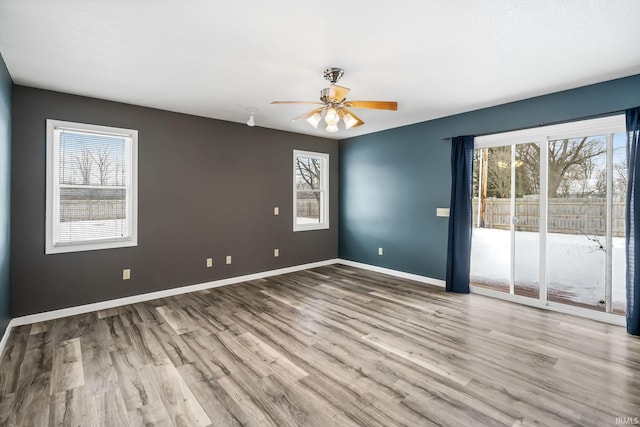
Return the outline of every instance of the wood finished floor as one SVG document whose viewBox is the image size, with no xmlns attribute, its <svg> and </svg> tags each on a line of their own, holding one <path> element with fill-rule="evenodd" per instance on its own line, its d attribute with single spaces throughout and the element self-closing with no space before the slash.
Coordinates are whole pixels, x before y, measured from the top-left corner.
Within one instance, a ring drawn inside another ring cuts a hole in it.
<svg viewBox="0 0 640 427">
<path fill-rule="evenodd" d="M 622 328 L 473 295 L 446 294 L 440 289 L 350 267 L 335 265 L 14 328 L 0 361 L 0 424 L 24 426 L 129 426 L 281 426 L 564 425 L 599 426 L 616 425 L 616 417 L 640 417 L 640 342 Z"/>
</svg>

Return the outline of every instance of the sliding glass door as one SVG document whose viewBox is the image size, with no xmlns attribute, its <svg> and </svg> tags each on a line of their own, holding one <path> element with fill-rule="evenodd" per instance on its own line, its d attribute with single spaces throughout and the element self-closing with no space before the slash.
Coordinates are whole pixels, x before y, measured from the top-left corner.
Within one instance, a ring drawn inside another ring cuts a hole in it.
<svg viewBox="0 0 640 427">
<path fill-rule="evenodd" d="M 626 188 L 626 143 L 623 117 L 600 119 L 477 138 L 474 165 L 474 211 L 471 268 L 471 285 L 498 294 L 510 294 L 519 298 L 532 299 L 543 305 L 556 304 L 623 315 L 625 304 L 624 212 Z"/>
</svg>

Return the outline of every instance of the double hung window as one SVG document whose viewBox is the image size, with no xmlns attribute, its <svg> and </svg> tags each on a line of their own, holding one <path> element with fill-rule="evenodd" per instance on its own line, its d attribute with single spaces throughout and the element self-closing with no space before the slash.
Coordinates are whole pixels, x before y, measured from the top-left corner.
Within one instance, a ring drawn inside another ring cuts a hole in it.
<svg viewBox="0 0 640 427">
<path fill-rule="evenodd" d="M 45 253 L 49 254 L 133 246 L 137 246 L 137 131 L 133 130 L 51 120 L 47 120 L 46 226 Z"/>
<path fill-rule="evenodd" d="M 329 180 L 328 176 L 329 170 L 329 154 L 294 150 L 293 163 L 293 195 L 294 231 L 325 229 L 329 228 Z"/>
</svg>

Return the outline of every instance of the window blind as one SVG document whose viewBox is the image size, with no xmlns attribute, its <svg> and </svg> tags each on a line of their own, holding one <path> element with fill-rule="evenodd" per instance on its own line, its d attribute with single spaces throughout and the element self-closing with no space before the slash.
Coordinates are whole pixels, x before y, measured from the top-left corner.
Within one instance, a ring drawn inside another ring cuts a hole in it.
<svg viewBox="0 0 640 427">
<path fill-rule="evenodd" d="M 55 201 L 57 205 L 55 222 L 56 230 L 56 245 L 90 241 L 104 241 L 125 239 L 129 234 L 129 192 L 131 181 L 129 177 L 130 166 L 127 153 L 131 150 L 131 138 L 126 136 L 104 134 L 63 129 L 57 129 L 54 133 L 58 148 L 58 159 L 57 188 Z"/>
</svg>

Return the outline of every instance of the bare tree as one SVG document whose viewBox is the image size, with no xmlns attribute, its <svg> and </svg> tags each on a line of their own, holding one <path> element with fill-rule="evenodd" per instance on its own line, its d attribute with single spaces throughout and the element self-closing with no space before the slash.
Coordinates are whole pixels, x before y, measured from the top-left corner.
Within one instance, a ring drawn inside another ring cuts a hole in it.
<svg viewBox="0 0 640 427">
<path fill-rule="evenodd" d="M 297 190 L 315 190 L 319 189 L 320 183 L 320 160 L 312 158 L 304 158 L 304 160 L 297 156 L 296 161 L 296 168 L 297 174 L 302 179 L 303 183 L 297 183 Z M 320 195 L 318 191 L 313 191 L 313 194 L 319 204 L 320 202 Z"/>
<path fill-rule="evenodd" d="M 606 152 L 606 143 L 601 137 L 583 137 L 581 138 L 565 139 L 548 142 L 548 193 L 549 197 L 557 197 L 561 195 L 563 191 L 569 191 L 569 188 L 562 182 L 580 169 L 589 170 L 586 166 L 589 161 L 597 156 Z M 525 150 L 522 150 L 522 155 L 529 173 L 534 179 L 539 187 L 540 153 L 540 147 L 536 144 L 527 144 Z"/>
<path fill-rule="evenodd" d="M 98 169 L 98 178 L 101 186 L 106 184 L 113 169 L 113 162 L 111 161 L 110 150 L 106 147 L 102 146 L 97 149 L 95 154 L 91 154 L 91 156 L 96 165 Z"/>
<path fill-rule="evenodd" d="M 87 147 L 83 144 L 82 150 L 75 156 L 75 160 L 82 184 L 87 185 L 91 184 L 92 156 Z"/>
<path fill-rule="evenodd" d="M 582 197 L 597 195 L 606 195 L 606 181 L 604 183 L 604 187 L 603 191 L 600 191 L 598 180 L 602 172 L 606 180 L 606 168 L 597 168 L 593 157 L 585 159 L 574 167 L 569 170 L 565 179 L 577 184 L 577 186 L 573 186 L 574 191 L 578 189 Z M 591 180 L 595 174 L 596 182 L 594 186 L 591 181 Z"/>
<path fill-rule="evenodd" d="M 488 158 L 486 163 L 487 183 L 487 196 L 491 197 L 506 198 L 511 196 L 511 146 L 505 146 L 503 147 L 496 147 L 488 150 Z"/>
<path fill-rule="evenodd" d="M 627 184 L 627 164 L 626 159 L 622 161 L 614 164 L 614 176 L 613 180 L 614 186 L 614 195 L 619 197 L 626 196 Z"/>
<path fill-rule="evenodd" d="M 596 176 L 596 180 L 595 189 L 596 193 L 602 195 L 606 195 L 607 189 L 607 174 L 605 169 L 600 169 L 597 174 Z M 616 184 L 614 180 L 614 182 L 614 195 L 615 193 L 615 186 Z"/>
</svg>

